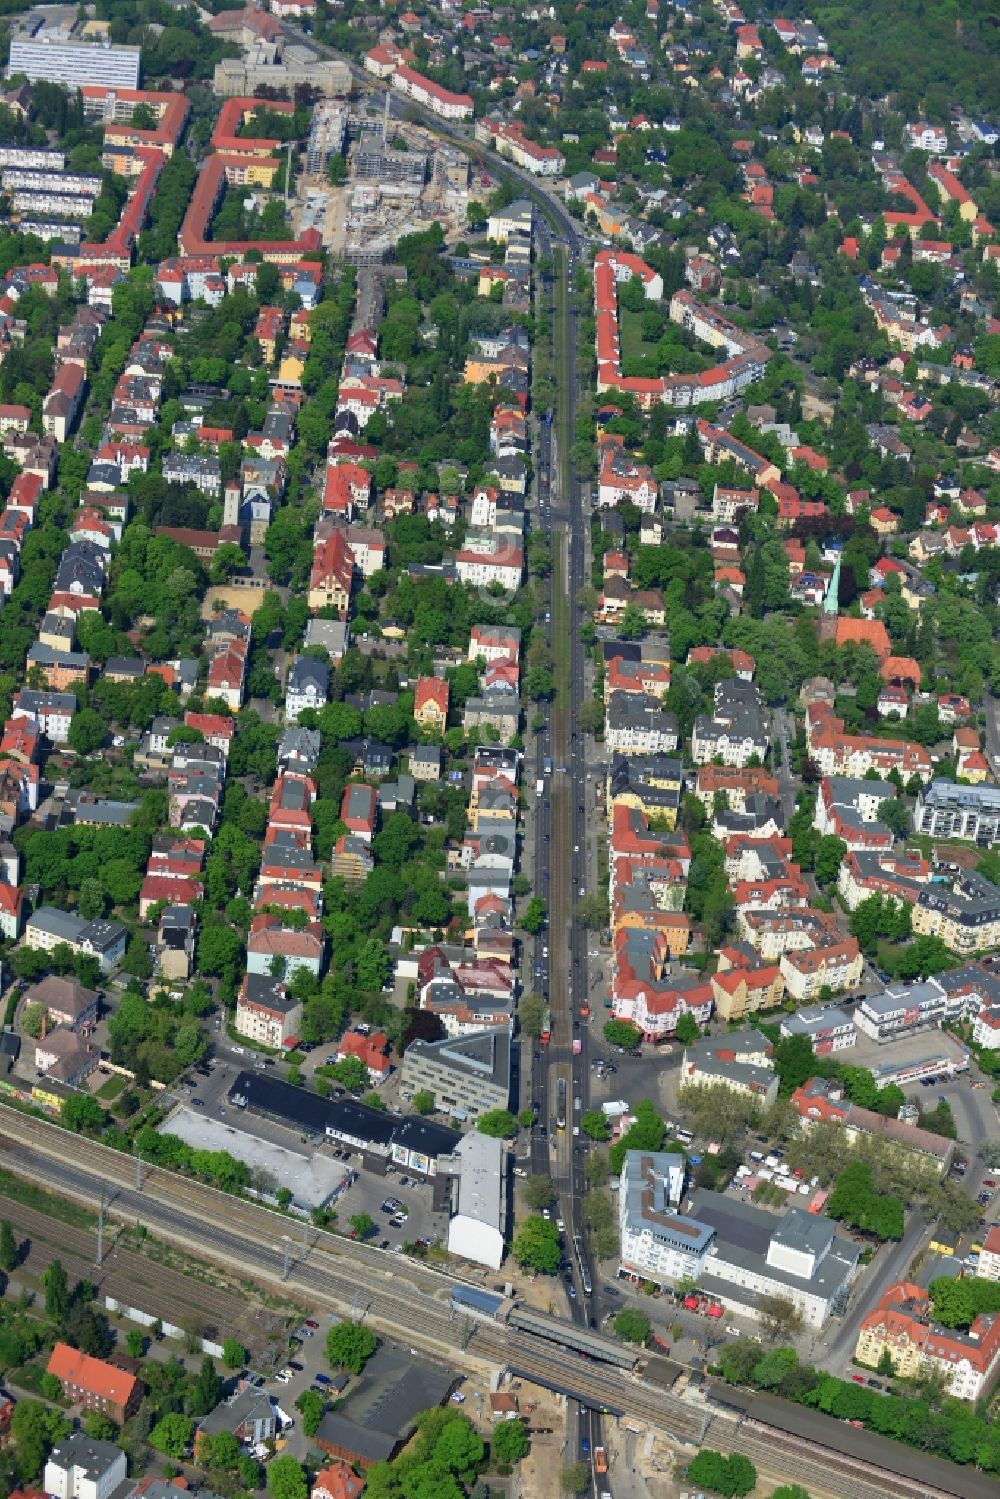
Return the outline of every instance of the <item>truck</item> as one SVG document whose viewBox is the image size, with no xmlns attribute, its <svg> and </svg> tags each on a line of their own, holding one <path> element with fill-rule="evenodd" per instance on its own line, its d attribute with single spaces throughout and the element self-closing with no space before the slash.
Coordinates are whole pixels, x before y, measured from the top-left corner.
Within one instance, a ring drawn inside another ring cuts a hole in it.
<svg viewBox="0 0 1000 1499">
<path fill-rule="evenodd" d="M 572 1054 L 576 1056 L 580 1055 L 582 1050 L 582 1042 L 580 1038 L 574 1038 L 572 1044 Z"/>
<path fill-rule="evenodd" d="M 606 1450 L 603 1446 L 597 1445 L 594 1449 L 593 1457 L 595 1474 L 600 1475 L 606 1474 L 608 1470 L 608 1464 Z"/>
<path fill-rule="evenodd" d="M 544 793 L 544 779 L 539 777 L 536 781 L 536 796 L 540 798 Z"/>
</svg>

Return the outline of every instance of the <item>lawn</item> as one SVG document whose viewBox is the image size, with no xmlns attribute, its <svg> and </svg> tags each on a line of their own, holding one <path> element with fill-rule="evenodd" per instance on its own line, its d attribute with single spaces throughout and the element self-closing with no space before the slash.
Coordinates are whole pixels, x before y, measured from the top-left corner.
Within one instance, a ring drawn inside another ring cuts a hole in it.
<svg viewBox="0 0 1000 1499">
<path fill-rule="evenodd" d="M 96 1095 L 99 1100 L 106 1102 L 110 1102 L 117 1098 L 124 1091 L 126 1084 L 126 1079 L 119 1075 L 112 1075 L 105 1081 L 97 1091 Z"/>
<path fill-rule="evenodd" d="M 657 344 L 645 342 L 642 337 L 641 329 L 643 314 L 630 311 L 620 305 L 619 312 L 620 350 L 622 362 L 647 356 L 656 360 Z"/>
</svg>

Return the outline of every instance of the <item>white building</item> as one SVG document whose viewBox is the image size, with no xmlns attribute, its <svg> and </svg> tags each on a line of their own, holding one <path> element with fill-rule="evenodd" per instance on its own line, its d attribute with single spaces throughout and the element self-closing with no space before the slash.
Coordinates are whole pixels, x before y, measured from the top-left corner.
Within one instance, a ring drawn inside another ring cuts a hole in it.
<svg viewBox="0 0 1000 1499">
<path fill-rule="evenodd" d="M 816 1005 L 782 1017 L 780 1024 L 780 1033 L 782 1037 L 805 1035 L 809 1038 L 817 1055 L 824 1055 L 850 1048 L 856 1044 L 857 1032 L 853 1020 L 844 1010 L 832 1005 Z"/>
<path fill-rule="evenodd" d="M 523 577 L 524 565 L 523 551 L 518 547 L 504 547 L 491 550 L 486 548 L 478 549 L 472 545 L 468 545 L 456 555 L 456 570 L 461 582 L 482 588 L 497 581 L 505 590 L 514 591 L 520 586 Z"/>
<path fill-rule="evenodd" d="M 454 1210 L 449 1223 L 448 1252 L 495 1270 L 501 1269 L 505 1247 L 504 1230 L 506 1219 L 507 1149 L 504 1141 L 472 1131 L 463 1138 L 456 1148 L 453 1157 L 459 1173 L 453 1191 Z"/>
<path fill-rule="evenodd" d="M 287 721 L 295 723 L 300 712 L 306 709 L 318 710 L 324 706 L 328 697 L 330 678 L 329 663 L 312 656 L 303 655 L 296 660 L 290 672 L 286 689 L 285 712 Z"/>
<path fill-rule="evenodd" d="M 627 1151 L 620 1176 L 619 1215 L 622 1268 L 666 1284 L 698 1277 L 712 1237 L 712 1229 L 680 1216 L 677 1210 L 684 1193 L 685 1158 L 677 1153 Z"/>
<path fill-rule="evenodd" d="M 127 1476 L 126 1454 L 112 1442 L 91 1439 L 80 1431 L 66 1438 L 53 1449 L 43 1471 L 43 1490 L 57 1499 L 108 1499 Z"/>
<path fill-rule="evenodd" d="M 830 1219 L 792 1207 L 780 1218 L 736 1199 L 696 1188 L 690 1195 L 688 1215 L 675 1211 L 669 1193 L 669 1162 L 682 1158 L 628 1151 L 623 1168 L 619 1198 L 622 1271 L 667 1286 L 689 1278 L 717 1302 L 744 1315 L 755 1317 L 760 1295 L 779 1296 L 794 1303 L 807 1327 L 821 1328 L 834 1310 L 845 1306 L 851 1282 L 856 1275 L 860 1251 L 852 1242 L 838 1238 Z"/>
<path fill-rule="evenodd" d="M 472 116 L 474 108 L 473 100 L 469 95 L 452 93 L 407 66 L 399 66 L 393 74 L 391 82 L 392 87 L 444 119 L 463 120 Z"/>
<path fill-rule="evenodd" d="M 141 55 L 139 47 L 115 46 L 103 42 L 91 44 L 43 38 L 11 40 L 7 76 L 24 75 L 32 82 L 46 80 L 60 84 L 73 91 L 85 85 L 103 85 L 117 88 L 138 89 Z"/>
</svg>

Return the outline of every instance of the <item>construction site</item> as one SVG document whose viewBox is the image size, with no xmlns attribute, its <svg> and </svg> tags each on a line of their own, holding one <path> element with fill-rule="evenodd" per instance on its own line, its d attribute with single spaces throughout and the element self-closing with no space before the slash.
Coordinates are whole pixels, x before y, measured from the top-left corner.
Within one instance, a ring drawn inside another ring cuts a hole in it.
<svg viewBox="0 0 1000 1499">
<path fill-rule="evenodd" d="M 390 119 L 388 96 L 384 109 L 362 101 L 350 111 L 333 101 L 317 108 L 306 149 L 305 169 L 298 177 L 293 223 L 296 235 L 315 228 L 332 254 L 359 265 L 375 265 L 389 261 L 398 238 L 439 223 L 449 240 L 464 233 L 473 167 L 465 153 L 443 142 L 419 125 Z M 331 181 L 330 160 L 343 157 L 347 170 L 343 184 Z M 488 177 L 484 186 L 477 186 L 477 195 L 487 191 Z"/>
</svg>

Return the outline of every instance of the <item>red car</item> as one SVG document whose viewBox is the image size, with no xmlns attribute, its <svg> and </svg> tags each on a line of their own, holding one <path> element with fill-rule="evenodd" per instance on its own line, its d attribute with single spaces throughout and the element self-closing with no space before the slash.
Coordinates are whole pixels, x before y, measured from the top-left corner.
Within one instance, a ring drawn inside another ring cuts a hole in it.
<svg viewBox="0 0 1000 1499">
<path fill-rule="evenodd" d="M 864 1377 L 858 1374 L 852 1374 L 851 1377 L 852 1381 L 860 1385 L 864 1385 L 865 1381 Z"/>
</svg>

